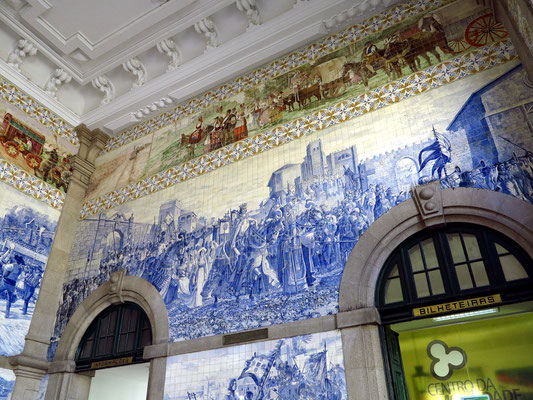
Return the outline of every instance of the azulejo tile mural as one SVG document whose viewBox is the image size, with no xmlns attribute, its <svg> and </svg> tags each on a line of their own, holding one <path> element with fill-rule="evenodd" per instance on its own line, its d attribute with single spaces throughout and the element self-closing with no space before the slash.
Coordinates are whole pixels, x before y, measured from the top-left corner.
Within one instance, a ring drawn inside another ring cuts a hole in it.
<svg viewBox="0 0 533 400">
<path fill-rule="evenodd" d="M 60 135 L 33 115 L 29 116 L 25 114 L 26 109 L 21 110 L 3 99 L 0 99 L 0 119 L 1 123 L 0 134 L 0 158 L 6 160 L 14 167 L 25 172 L 25 175 L 37 178 L 46 183 L 50 187 L 59 191 L 66 192 L 72 171 L 69 158 L 77 152 L 77 145 L 70 136 Z M 22 98 L 26 101 L 33 101 L 27 96 Z M 27 179 L 29 185 L 31 180 Z"/>
<path fill-rule="evenodd" d="M 130 146 L 101 161 L 98 173 L 93 178 L 89 196 L 105 193 L 110 186 L 114 189 L 210 153 L 233 143 L 239 143 L 226 151 L 230 152 L 259 147 L 269 133 L 293 129 L 296 124 L 312 130 L 328 126 L 338 118 L 330 110 L 331 106 L 356 98 L 371 91 L 362 103 L 362 109 L 380 107 L 382 102 L 390 103 L 402 98 L 402 89 L 386 83 L 468 53 L 480 48 L 505 38 L 507 34 L 502 25 L 496 22 L 490 11 L 473 0 L 438 7 L 448 2 L 434 1 L 418 1 L 399 5 L 384 16 L 380 16 L 316 43 L 299 52 L 286 57 L 191 101 L 175 110 L 129 130 L 108 142 L 109 150 L 121 143 L 151 133 L 149 139 Z M 132 169 L 128 180 L 118 178 L 115 166 L 121 161 L 133 160 L 138 156 L 147 158 L 142 168 Z M 427 90 L 434 86 L 424 73 L 415 75 L 420 90 Z M 309 120 L 309 114 L 318 114 L 318 121 Z M 430 77 L 439 83 L 444 77 L 435 75 Z M 259 136 L 256 140 L 243 140 Z"/>
<path fill-rule="evenodd" d="M 199 400 L 203 399 L 218 400 L 259 399 L 271 400 L 275 399 L 294 400 L 318 399 L 345 400 L 347 396 L 340 332 L 332 332 L 295 337 L 281 340 L 250 344 L 185 355 L 169 357 L 167 363 L 167 372 L 165 382 L 165 400 Z"/>
<path fill-rule="evenodd" d="M 0 182 L 0 262 L 2 277 L 0 284 L 0 355 L 9 356 L 20 353 L 24 345 L 24 339 L 28 331 L 46 262 L 52 243 L 59 215 L 58 211 L 35 200 Z"/>
<path fill-rule="evenodd" d="M 361 236 L 376 219 L 409 197 L 409 189 L 416 184 L 438 179 L 443 187 L 477 187 L 501 192 L 529 202 L 533 200 L 533 137 L 532 133 L 533 91 L 524 84 L 522 67 L 510 61 L 448 85 L 302 137 L 270 152 L 263 152 L 222 168 L 211 174 L 204 174 L 80 221 L 69 263 L 69 271 L 54 335 L 59 336 L 72 313 L 91 292 L 108 279 L 112 271 L 125 268 L 129 274 L 142 277 L 152 283 L 164 298 L 169 313 L 171 341 L 176 341 L 249 329 L 337 313 L 338 289 L 346 259 Z"/>
<path fill-rule="evenodd" d="M 0 76 L 0 95 L 3 100 L 12 105 L 23 112 L 28 116 L 51 130 L 56 136 L 67 139 L 73 146 L 78 146 L 79 142 L 73 127 L 65 121 L 18 88 L 4 77 Z"/>
</svg>

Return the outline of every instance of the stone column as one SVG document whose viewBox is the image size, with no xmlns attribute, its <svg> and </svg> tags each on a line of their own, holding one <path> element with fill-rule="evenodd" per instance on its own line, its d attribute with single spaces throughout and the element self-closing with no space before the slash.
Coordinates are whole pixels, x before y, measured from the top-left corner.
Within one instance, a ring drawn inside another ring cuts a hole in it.
<svg viewBox="0 0 533 400">
<path fill-rule="evenodd" d="M 47 351 L 54 328 L 58 306 L 61 300 L 63 283 L 68 264 L 68 257 L 77 226 L 79 216 L 91 175 L 95 168 L 94 163 L 96 157 L 102 150 L 108 137 L 102 131 L 90 131 L 86 126 L 82 125 L 75 129 L 80 142 L 79 153 L 71 159 L 73 172 L 63 206 L 39 291 L 39 295 L 37 300 L 27 336 L 23 352 L 17 356 L 11 357 L 9 361 L 17 378 L 12 396 L 13 399 L 25 399 L 24 393 L 37 391 L 42 377 L 46 374 L 49 364 L 47 360 Z"/>
<path fill-rule="evenodd" d="M 150 360 L 150 368 L 148 385 L 147 396 L 147 400 L 163 400 L 164 396 L 164 390 L 166 374 L 167 360 L 166 356 L 159 358 L 154 358 Z"/>
<path fill-rule="evenodd" d="M 516 50 L 522 64 L 527 74 L 527 84 L 533 88 L 533 38 L 532 34 L 533 30 L 533 6 L 527 3 L 530 0 L 494 0 L 494 8 L 496 19 L 502 22 L 507 30 L 510 38 Z"/>
<path fill-rule="evenodd" d="M 388 400 L 388 390 L 384 363 L 379 332 L 379 314 L 375 308 L 366 308 L 352 311 L 348 311 L 337 314 L 337 327 L 341 329 L 341 333 L 348 398 L 350 400 Z"/>
</svg>

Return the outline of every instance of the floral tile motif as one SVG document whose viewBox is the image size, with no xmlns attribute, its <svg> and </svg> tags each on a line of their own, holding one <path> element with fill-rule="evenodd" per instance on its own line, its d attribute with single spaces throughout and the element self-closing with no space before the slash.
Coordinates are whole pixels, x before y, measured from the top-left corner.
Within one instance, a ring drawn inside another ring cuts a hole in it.
<svg viewBox="0 0 533 400">
<path fill-rule="evenodd" d="M 31 196 L 40 201 L 54 208 L 59 210 L 62 208 L 65 197 L 65 193 L 44 182 L 40 179 L 31 175 L 24 171 L 12 165 L 6 160 L 0 159 L 0 181 L 5 183 L 26 194 Z"/>
<path fill-rule="evenodd" d="M 433 8 L 449 3 L 455 0 L 413 0 L 398 5 L 377 16 L 372 17 L 368 20 L 348 28 L 343 32 L 331 35 L 302 49 L 296 51 L 250 73 L 240 77 L 200 96 L 192 99 L 170 111 L 136 125 L 124 131 L 119 135 L 110 139 L 106 144 L 104 152 L 108 152 L 153 132 L 162 127 L 178 121 L 189 115 L 194 114 L 209 106 L 252 87 L 264 81 L 269 80 L 348 45 L 359 41 L 367 36 L 374 34 L 395 25 L 412 16 Z"/>
<path fill-rule="evenodd" d="M 12 104 L 43 125 L 50 129 L 59 136 L 64 137 L 73 145 L 79 145 L 79 141 L 73 127 L 65 121 L 40 104 L 28 95 L 19 89 L 5 78 L 0 75 L 0 97 Z"/>
<path fill-rule="evenodd" d="M 399 80 L 369 91 L 354 98 L 334 105 L 257 136 L 245 139 L 211 153 L 204 155 L 129 186 L 109 193 L 87 202 L 83 205 L 80 217 L 82 219 L 135 199 L 189 179 L 209 171 L 240 160 L 297 139 L 301 137 L 345 121 L 452 82 L 460 78 L 474 74 L 498 64 L 503 64 L 515 58 L 516 54 L 509 39 L 483 47 L 472 52 L 438 64 L 423 71 L 416 72 Z M 111 208 L 106 205 L 113 204 Z"/>
</svg>

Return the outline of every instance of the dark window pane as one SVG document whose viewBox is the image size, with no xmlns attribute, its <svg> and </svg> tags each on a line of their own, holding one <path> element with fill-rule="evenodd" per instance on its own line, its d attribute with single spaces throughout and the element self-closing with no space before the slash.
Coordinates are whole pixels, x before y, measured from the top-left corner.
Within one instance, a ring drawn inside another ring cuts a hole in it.
<svg viewBox="0 0 533 400">
<path fill-rule="evenodd" d="M 479 247 L 476 236 L 471 234 L 463 234 L 463 238 L 469 259 L 469 260 L 473 260 L 480 259 L 481 255 Z"/>
<path fill-rule="evenodd" d="M 451 233 L 447 235 L 448 242 L 451 251 L 454 264 L 460 263 L 466 261 L 465 255 L 461 241 L 460 234 L 458 233 Z"/>
<path fill-rule="evenodd" d="M 426 297 L 430 295 L 429 289 L 425 273 L 414 274 L 414 279 L 418 298 Z"/>
<path fill-rule="evenodd" d="M 461 264 L 463 265 L 456 266 L 456 270 L 457 278 L 459 282 L 460 289 L 463 290 L 469 289 L 474 287 L 473 284 L 469 271 L 468 266 L 465 264 Z"/>
<path fill-rule="evenodd" d="M 418 243 L 417 244 L 410 248 L 408 252 L 409 252 L 409 255 L 413 272 L 415 272 L 420 271 L 424 269 L 424 266 L 420 249 Z"/>
<path fill-rule="evenodd" d="M 432 292 L 433 295 L 437 295 L 445 293 L 445 291 L 441 274 L 441 270 L 433 270 L 428 273 L 430 280 Z"/>
<path fill-rule="evenodd" d="M 127 351 L 131 351 L 134 350 L 135 344 L 135 334 L 129 334 L 127 338 L 127 342 L 126 349 Z"/>
<path fill-rule="evenodd" d="M 145 347 L 146 346 L 151 345 L 152 341 L 151 332 L 151 330 L 147 329 L 148 330 L 143 330 L 142 335 L 141 343 L 141 347 Z"/>
<path fill-rule="evenodd" d="M 388 304 L 399 302 L 403 301 L 403 297 L 400 279 L 398 278 L 394 278 L 387 281 L 387 284 L 385 298 L 385 303 Z"/>
<path fill-rule="evenodd" d="M 82 351 L 80 355 L 80 358 L 86 358 L 90 356 L 91 355 L 94 342 L 93 340 L 87 340 L 84 345 Z"/>
<path fill-rule="evenodd" d="M 399 276 L 399 272 L 398 267 L 396 264 L 390 273 L 389 275 L 389 279 L 390 278 Z"/>
<path fill-rule="evenodd" d="M 509 254 L 510 255 L 500 256 L 500 260 L 506 281 L 512 281 L 527 278 L 528 276 L 527 272 L 518 260 L 513 255 Z"/>
<path fill-rule="evenodd" d="M 480 287 L 489 285 L 489 281 L 483 261 L 479 261 L 471 264 L 472 273 L 473 273 L 476 286 L 476 287 Z"/>
</svg>

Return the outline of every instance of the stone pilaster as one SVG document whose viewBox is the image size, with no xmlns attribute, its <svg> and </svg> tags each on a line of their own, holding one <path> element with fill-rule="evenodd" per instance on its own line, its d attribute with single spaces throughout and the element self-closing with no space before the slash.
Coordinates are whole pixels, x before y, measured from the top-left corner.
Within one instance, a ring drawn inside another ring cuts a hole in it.
<svg viewBox="0 0 533 400">
<path fill-rule="evenodd" d="M 502 22 L 507 30 L 510 38 L 515 48 L 527 75 L 527 84 L 533 88 L 533 39 L 532 35 L 533 29 L 533 6 L 527 3 L 530 0 L 494 0 L 493 4 L 495 15 L 497 20 Z"/>
<path fill-rule="evenodd" d="M 37 391 L 42 377 L 47 373 L 49 364 L 46 359 L 48 348 L 55 324 L 56 314 L 62 295 L 62 287 L 68 265 L 68 257 L 77 226 L 81 209 L 91 175 L 95 169 L 94 161 L 103 148 L 108 137 L 100 131 L 91 131 L 84 125 L 75 128 L 81 144 L 78 154 L 71 159 L 73 172 L 61 213 L 43 277 L 28 334 L 25 339 L 25 346 L 22 354 L 8 359 L 17 377 L 12 398 L 17 399 L 25 399 L 25 393 L 32 393 Z"/>
</svg>

